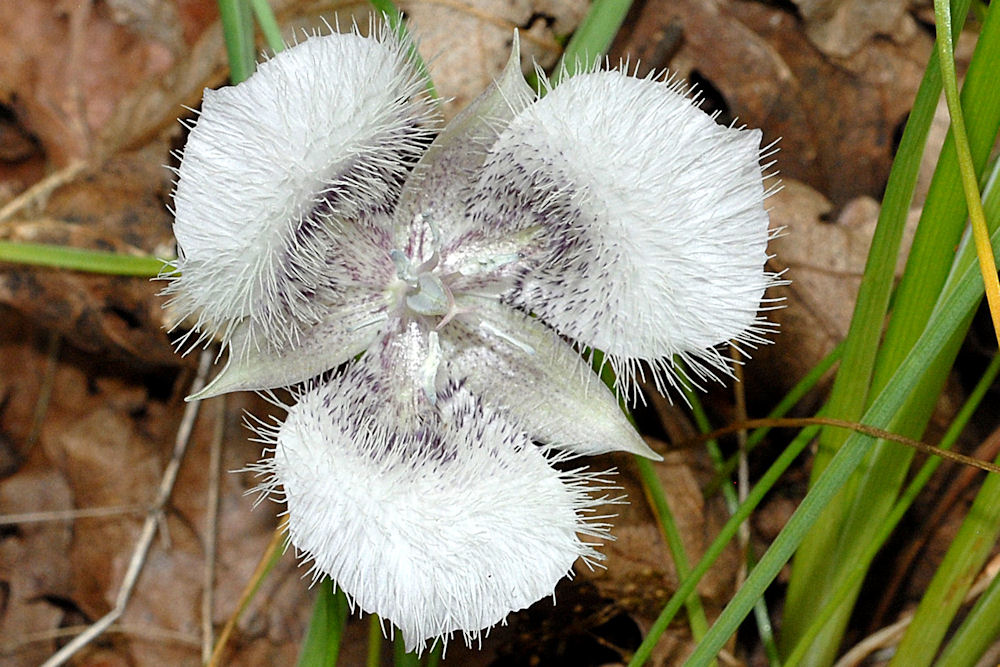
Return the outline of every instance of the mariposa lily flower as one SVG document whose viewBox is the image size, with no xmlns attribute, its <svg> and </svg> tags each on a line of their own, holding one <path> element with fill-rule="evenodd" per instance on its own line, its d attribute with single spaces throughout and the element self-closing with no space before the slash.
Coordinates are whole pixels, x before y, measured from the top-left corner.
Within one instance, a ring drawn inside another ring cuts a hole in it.
<svg viewBox="0 0 1000 667">
<path fill-rule="evenodd" d="M 267 444 L 264 460 L 252 467 L 265 478 L 260 490 L 287 502 L 289 540 L 319 575 L 329 575 L 358 608 L 393 622 L 411 650 L 459 631 L 468 640 L 548 594 L 578 559 L 600 561 L 597 539 L 608 538 L 609 525 L 597 506 L 615 500 L 609 475 L 566 466 L 570 458 L 620 450 L 656 459 L 579 351 L 601 349 L 619 375 L 619 391 L 631 394 L 637 372 L 648 372 L 660 388 L 677 381 L 679 359 L 694 380 L 730 371 L 717 346 L 728 341 L 755 346 L 769 327 L 757 311 L 774 276 L 765 270 L 769 233 L 762 180 L 760 132 L 721 126 L 697 108 L 680 83 L 597 70 L 567 78 L 541 98 L 524 82 L 516 42 L 506 70 L 480 97 L 442 129 L 408 43 L 386 29 L 367 37 L 354 33 L 312 37 L 264 62 L 247 82 L 207 92 L 179 164 L 174 200 L 178 260 L 167 291 L 174 311 L 191 323 L 195 343 L 218 337 L 228 349 L 228 364 L 195 399 L 241 390 L 293 389 L 286 420 L 256 427 Z"/>
</svg>

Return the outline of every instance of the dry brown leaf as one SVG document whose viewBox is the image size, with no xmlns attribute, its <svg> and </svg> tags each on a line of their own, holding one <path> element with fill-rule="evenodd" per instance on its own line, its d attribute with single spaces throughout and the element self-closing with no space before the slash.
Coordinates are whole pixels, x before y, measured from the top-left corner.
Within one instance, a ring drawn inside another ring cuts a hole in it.
<svg viewBox="0 0 1000 667">
<path fill-rule="evenodd" d="M 838 57 L 847 57 L 856 53 L 876 36 L 908 35 L 915 30 L 914 19 L 907 14 L 909 0 L 881 0 L 875 3 L 868 0 L 794 0 L 805 22 L 806 35 L 822 51 L 828 55 Z"/>
<path fill-rule="evenodd" d="M 140 255 L 169 256 L 174 255 L 170 217 L 163 200 L 169 184 L 168 172 L 160 165 L 168 152 L 165 144 L 157 143 L 138 153 L 121 154 L 108 161 L 100 171 L 92 171 L 57 190 L 49 199 L 42 218 L 14 220 L 0 225 L 0 238 L 23 242 L 46 243 Z M 107 276 L 7 264 L 0 274 L 0 303 L 10 305 L 43 325 L 63 334 L 73 345 L 92 353 L 162 365 L 175 365 L 185 361 L 175 354 L 162 325 L 162 300 L 156 295 L 163 285 L 143 278 Z"/>
<path fill-rule="evenodd" d="M 69 586 L 71 562 L 69 551 L 72 532 L 69 523 L 38 523 L 3 527 L 5 534 L 0 543 L 0 660 L 6 665 L 38 665 L 54 651 L 54 642 L 46 641 L 31 644 L 6 658 L 5 644 L 17 642 L 39 631 L 56 628 L 64 615 L 60 608 L 46 601 L 47 596 L 58 598 L 65 594 Z M 66 509 L 71 503 L 70 489 L 57 470 L 37 465 L 23 468 L 16 474 L 0 482 L 0 507 L 4 513 L 22 513 Z"/>
<path fill-rule="evenodd" d="M 834 207 L 827 199 L 804 183 L 786 179 L 781 191 L 768 200 L 771 210 L 772 226 L 785 229 L 782 236 L 774 241 L 770 249 L 776 256 L 774 269 L 787 269 L 786 277 L 792 281 L 791 285 L 774 289 L 771 296 L 785 298 L 784 307 L 771 313 L 771 319 L 780 324 L 781 333 L 776 345 L 764 347 L 755 353 L 755 362 L 747 371 L 763 385 L 777 391 L 788 389 L 846 336 L 878 217 L 879 206 L 872 198 L 864 197 L 850 201 L 835 219 L 829 219 Z M 916 223 L 916 215 L 910 216 L 895 274 L 901 274 Z"/>
<path fill-rule="evenodd" d="M 774 6 L 755 2 L 724 3 L 718 0 L 652 0 L 646 4 L 632 34 L 618 44 L 618 51 L 640 58 L 653 67 L 668 66 L 683 77 L 711 85 L 719 93 L 724 110 L 749 126 L 763 128 L 766 143 L 779 139 L 778 167 L 783 177 L 804 181 L 824 194 L 838 206 L 859 195 L 880 196 L 891 164 L 895 132 L 908 112 L 932 45 L 929 35 L 916 31 L 903 44 L 873 39 L 851 59 L 834 62 L 807 41 L 795 16 Z"/>
<path fill-rule="evenodd" d="M 628 505 L 614 508 L 614 539 L 601 549 L 607 555 L 606 568 L 591 571 L 578 566 L 577 571 L 581 580 L 592 582 L 601 594 L 633 617 L 645 634 L 679 584 L 671 555 L 663 539 L 655 517 L 647 502 L 630 458 L 614 455 L 601 463 L 616 466 L 623 471 L 616 481 L 622 485 L 629 501 Z M 704 501 L 699 480 L 689 465 L 689 453 L 667 453 L 664 462 L 654 465 L 691 564 L 697 562 L 727 517 L 722 506 Z M 717 615 L 731 595 L 739 565 L 736 550 L 732 547 L 723 553 L 699 584 L 698 590 L 710 619 Z M 667 632 L 660 648 L 662 659 L 679 659 L 693 648 L 690 632 L 684 624 Z M 657 449 L 661 451 L 667 448 L 661 444 Z"/>
<path fill-rule="evenodd" d="M 521 30 L 522 63 L 529 65 L 533 59 L 543 67 L 551 67 L 562 52 L 555 37 L 571 33 L 586 11 L 587 3 L 581 0 L 417 0 L 401 4 L 409 14 L 415 35 L 419 38 L 421 53 L 429 63 L 430 72 L 441 96 L 449 101 L 445 107 L 445 116 L 451 117 L 484 90 L 502 70 L 509 57 L 514 28 Z"/>
<path fill-rule="evenodd" d="M 173 66 L 182 44 L 161 41 L 167 26 L 159 27 L 155 35 L 137 33 L 135 27 L 116 24 L 114 11 L 107 5 L 87 1 L 78 3 L 60 2 L 3 3 L 0 8 L 0 80 L 0 100 L 14 109 L 19 121 L 41 144 L 53 165 L 64 166 L 76 158 L 86 158 L 94 154 L 96 139 L 114 114 L 118 102 L 141 81 L 163 75 Z"/>
</svg>

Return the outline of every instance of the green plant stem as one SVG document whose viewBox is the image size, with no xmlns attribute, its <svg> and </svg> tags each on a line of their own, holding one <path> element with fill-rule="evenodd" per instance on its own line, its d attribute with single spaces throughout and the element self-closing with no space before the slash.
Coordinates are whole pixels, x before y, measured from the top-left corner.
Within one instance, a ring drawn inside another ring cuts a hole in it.
<svg viewBox="0 0 1000 667">
<path fill-rule="evenodd" d="M 442 659 L 443 651 L 443 642 L 436 639 L 429 654 L 426 661 L 425 667 L 438 667 Z"/>
<path fill-rule="evenodd" d="M 168 262 L 154 257 L 129 255 L 46 244 L 27 243 L 0 241 L 0 262 L 7 262 L 114 275 L 142 277 L 151 278 L 162 274 L 168 266 Z"/>
<path fill-rule="evenodd" d="M 247 79 L 254 72 L 255 66 L 254 28 L 252 11 L 246 0 L 218 0 L 220 14 L 230 67 L 230 80 L 234 85 Z"/>
<path fill-rule="evenodd" d="M 869 254 L 842 360 L 827 407 L 828 416 L 857 422 L 869 397 L 873 375 L 877 375 L 876 362 L 884 363 L 877 354 L 893 281 L 893 274 L 905 221 L 908 215 L 924 145 L 940 92 L 941 83 L 936 54 L 932 54 L 892 167 L 876 231 Z M 835 556 L 842 538 L 865 540 L 871 531 L 852 535 L 843 530 L 854 500 L 854 490 L 860 482 L 854 481 L 834 499 L 796 554 L 787 595 L 782 644 L 788 652 L 798 641 L 830 592 L 837 586 L 837 572 L 849 562 Z M 826 631 L 819 644 L 810 651 L 808 663 L 812 665 L 828 664 L 836 651 L 849 610 L 849 606 Z M 812 472 L 812 484 L 816 481 L 847 435 L 827 428 L 821 437 Z M 913 307 L 906 301 L 904 279 L 896 296 L 890 330 L 907 321 Z M 900 361 L 911 348 L 926 320 L 918 319 L 919 326 L 907 330 L 915 332 L 910 341 L 903 345 L 886 346 L 888 355 L 898 351 Z M 908 271 L 917 277 L 935 271 L 933 266 L 921 268 L 908 264 Z M 955 0 L 956 15 L 967 13 L 968 0 Z M 937 290 L 921 292 L 923 301 L 932 303 L 941 286 Z M 885 365 L 884 378 L 890 378 L 899 363 Z M 923 393 L 933 394 L 933 387 L 928 385 Z M 890 505 L 896 495 L 886 494 Z"/>
<path fill-rule="evenodd" d="M 938 162 L 905 272 L 896 294 L 892 316 L 877 360 L 873 381 L 873 391 L 880 392 L 923 330 L 935 306 L 931 295 L 942 293 L 955 257 L 954 248 L 959 244 L 965 220 L 966 206 L 962 197 L 954 138 L 949 136 Z M 903 484 L 914 452 L 880 441 L 874 447 L 850 498 L 842 500 L 838 535 L 828 540 L 827 568 L 811 591 L 812 613 L 822 604 L 822 596 L 837 588 L 841 578 L 863 558 L 867 541 L 877 535 Z M 962 99 L 978 112 L 969 122 L 977 169 L 983 169 L 1000 124 L 1000 90 L 995 84 L 995 61 L 1000 56 L 999 23 L 995 19 L 985 26 L 968 71 Z M 957 331 L 946 354 L 940 356 L 935 368 L 912 394 L 903 413 L 899 417 L 899 434 L 919 439 L 930 417 L 964 334 Z M 810 665 L 825 664 L 832 660 L 850 616 L 857 588 L 826 626 L 804 663 Z M 962 325 L 963 330 L 971 320 L 971 311 Z"/>
<path fill-rule="evenodd" d="M 850 435 L 815 485 L 806 496 L 781 532 L 691 656 L 687 664 L 704 665 L 714 658 L 801 543 L 820 517 L 822 511 L 860 465 L 875 438 L 856 432 Z M 931 367 L 947 354 L 951 343 L 982 297 L 983 287 L 982 279 L 977 270 L 970 266 L 953 283 L 954 287 L 938 303 L 927 327 L 888 385 L 876 398 L 861 420 L 863 424 L 892 431 L 897 427 L 898 416 L 905 406 L 912 390 L 920 384 Z M 991 241 L 995 244 L 1000 242 L 1000 234 L 995 233 Z"/>
<path fill-rule="evenodd" d="M 688 559 L 662 486 L 651 462 L 642 457 L 634 456 L 640 476 L 640 480 L 649 505 L 657 519 L 662 534 L 670 552 L 679 578 L 683 578 L 690 568 Z M 707 629 L 707 619 L 699 596 L 693 592 L 682 601 L 688 612 L 693 637 L 700 638 Z M 610 364 L 604 363 L 605 357 L 602 351 L 593 350 L 592 366 L 606 386 L 613 391 L 616 383 L 616 376 Z M 619 406 L 634 428 L 636 425 L 633 417 L 625 402 L 619 398 Z"/>
<path fill-rule="evenodd" d="M 367 643 L 366 667 L 378 667 L 381 663 L 381 649 L 383 641 L 383 636 L 381 624 L 379 617 L 374 614 L 370 614 L 369 621 Z"/>
<path fill-rule="evenodd" d="M 268 44 L 274 55 L 285 49 L 285 43 L 271 7 L 268 0 L 249 0 L 255 17 Z"/>
<path fill-rule="evenodd" d="M 401 634 L 397 633 L 393 644 L 394 648 L 394 663 L 395 667 L 419 667 L 419 661 L 415 653 L 407 652 L 405 646 L 403 639 Z"/>
<path fill-rule="evenodd" d="M 924 464 L 895 505 L 886 519 L 878 528 L 878 536 L 867 543 L 866 550 L 862 557 L 854 563 L 848 576 L 837 588 L 816 616 L 810 619 L 811 623 L 785 662 L 785 667 L 791 667 L 800 664 L 813 641 L 827 625 L 839 607 L 854 594 L 854 590 L 862 583 L 870 562 L 898 524 L 917 496 L 943 461 L 939 458 L 933 457 Z M 1000 372 L 1000 353 L 993 359 L 942 438 L 938 446 L 943 449 L 950 449 L 961 434 Z"/>
<path fill-rule="evenodd" d="M 842 357 L 844 343 L 840 342 L 804 376 L 792 388 L 766 416 L 769 420 L 783 417 L 810 391 L 817 385 L 820 380 Z M 706 496 L 714 493 L 724 481 L 728 479 L 738 464 L 738 457 L 734 455 L 724 462 L 717 472 L 716 478 L 705 489 Z M 752 452 L 771 430 L 771 427 L 762 427 L 753 430 L 747 438 L 746 447 L 747 453 Z M 698 403 L 693 393 L 687 392 L 689 404 L 693 407 Z M 702 423 L 695 411 L 696 421 L 700 427 Z"/>
<path fill-rule="evenodd" d="M 629 662 L 627 667 L 640 667 L 649 658 L 658 641 L 688 597 L 695 590 L 700 580 L 715 562 L 738 531 L 741 524 L 747 520 L 757 506 L 795 459 L 799 456 L 819 430 L 818 426 L 803 430 L 785 449 L 750 491 L 745 501 L 741 504 L 722 528 L 699 561 L 692 569 L 690 575 L 682 580 L 677 589 L 665 606 Z"/>
<path fill-rule="evenodd" d="M 679 580 L 690 576 L 690 565 L 684 545 L 670 509 L 661 483 L 651 462 L 644 458 L 636 456 L 635 460 L 643 486 L 651 507 L 656 515 L 676 569 Z M 698 642 L 707 631 L 708 623 L 700 598 L 695 592 L 685 602 L 693 638 Z"/>
<path fill-rule="evenodd" d="M 552 79 L 555 83 L 564 76 L 570 76 L 578 72 L 592 68 L 607 52 L 626 17 L 632 4 L 632 0 L 595 0 L 570 40 L 557 67 L 553 73 Z"/>
<path fill-rule="evenodd" d="M 978 663 L 987 649 L 994 644 L 1000 633 L 1000 577 L 995 577 L 977 602 L 942 653 L 936 664 L 945 667 L 972 667 Z"/>
<path fill-rule="evenodd" d="M 429 73 L 426 63 L 420 55 L 407 29 L 403 15 L 392 0 L 369 0 L 370 4 L 384 17 L 390 28 L 410 45 L 410 53 L 414 63 L 425 79 L 428 93 L 434 98 L 438 98 L 436 88 Z"/>
<path fill-rule="evenodd" d="M 332 581 L 325 577 L 317 586 L 313 612 L 305 639 L 300 649 L 297 667 L 334 667 L 337 663 L 348 612 L 348 603 L 342 591 L 335 591 Z"/>
<path fill-rule="evenodd" d="M 919 667 L 930 664 L 966 595 L 993 548 L 1000 533 L 1000 475 L 988 475 L 985 480 L 957 535 L 952 541 L 943 561 L 937 570 L 891 662 L 889 667 Z M 1000 455 L 995 461 L 1000 462 Z"/>
<path fill-rule="evenodd" d="M 772 667 L 779 667 L 780 657 L 774 638 L 770 618 L 765 599 L 760 599 L 755 606 L 754 612 L 759 636 Z M 708 433 L 713 429 L 696 393 L 690 387 L 684 386 L 684 392 L 698 428 L 703 434 Z M 706 441 L 706 447 L 717 473 L 717 479 L 728 479 L 728 473 L 723 477 L 726 464 L 716 440 Z M 729 514 L 734 514 L 739 506 L 739 497 L 730 484 L 722 484 L 721 489 Z M 744 554 L 747 572 L 751 571 L 757 562 L 749 550 Z M 784 404 L 795 389 L 781 402 L 776 410 Z M 749 452 L 749 437 L 744 451 Z"/>
<path fill-rule="evenodd" d="M 939 28 L 936 42 L 945 96 L 951 120 L 951 126 L 958 157 L 958 165 L 981 270 L 985 285 L 985 292 L 997 339 L 1000 345 L 1000 281 L 997 274 L 996 265 L 989 239 L 989 234 L 981 202 L 976 171 L 966 130 L 963 110 L 959 95 L 955 68 L 951 10 L 947 0 L 934 0 L 935 14 Z M 989 12 L 980 38 L 981 42 L 989 42 L 996 39 L 989 35 L 990 15 L 997 12 Z"/>
</svg>

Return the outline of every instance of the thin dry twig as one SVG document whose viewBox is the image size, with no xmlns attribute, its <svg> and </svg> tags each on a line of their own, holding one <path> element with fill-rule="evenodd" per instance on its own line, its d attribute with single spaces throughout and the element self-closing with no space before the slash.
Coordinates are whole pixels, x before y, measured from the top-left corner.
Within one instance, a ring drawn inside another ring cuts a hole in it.
<svg viewBox="0 0 1000 667">
<path fill-rule="evenodd" d="M 203 585 L 202 608 L 202 662 L 206 663 L 210 660 L 214 641 L 213 617 L 215 568 L 217 551 L 217 536 L 222 444 L 224 439 L 225 423 L 225 396 L 220 396 L 216 401 L 215 425 L 210 453 L 208 493 L 206 503 L 205 565 Z"/>
<path fill-rule="evenodd" d="M 39 439 L 50 402 L 59 358 L 59 352 L 61 345 L 61 337 L 58 332 L 50 331 L 46 353 L 46 365 L 32 419 L 31 429 L 26 440 L 25 450 L 25 457 L 30 453 L 35 444 Z"/>
<path fill-rule="evenodd" d="M 901 639 L 914 618 L 915 611 L 910 611 L 896 622 L 879 630 L 862 640 L 837 661 L 834 667 L 854 667 L 860 664 L 870 655 L 876 651 L 896 645 Z M 984 568 L 964 598 L 963 604 L 970 604 L 984 592 L 1000 572 L 1000 555 L 993 558 Z"/>
<path fill-rule="evenodd" d="M 744 503 L 749 493 L 749 471 L 746 444 L 748 433 L 745 428 L 737 432 L 738 450 L 737 489 L 737 499 L 740 504 Z M 737 381 L 734 384 L 734 409 L 737 422 L 745 422 L 747 417 L 746 399 L 743 380 L 743 368 L 741 362 L 741 354 L 735 346 L 730 346 L 730 355 L 734 362 L 733 366 Z M 739 527 L 738 538 L 741 553 L 747 556 L 750 546 L 750 526 L 748 521 L 744 521 Z M 745 556 L 737 574 L 737 588 L 741 587 L 747 575 L 747 561 Z"/>
<path fill-rule="evenodd" d="M 22 210 L 38 202 L 44 201 L 53 191 L 77 178 L 87 165 L 86 161 L 76 160 L 64 168 L 50 174 L 36 183 L 13 199 L 0 209 L 0 222 L 5 222 Z"/>
<path fill-rule="evenodd" d="M 887 440 L 908 446 L 923 453 L 992 473 L 1000 474 L 1000 466 L 952 451 L 943 449 L 882 429 L 849 421 L 825 417 L 807 417 L 805 418 L 772 418 L 750 419 L 723 427 L 706 434 L 700 434 L 676 445 L 673 449 L 683 449 L 739 431 L 764 427 L 773 428 L 799 428 L 818 425 L 845 429 L 877 439 Z"/>
<path fill-rule="evenodd" d="M 241 594 L 236 610 L 230 617 L 220 633 L 210 659 L 206 667 L 217 667 L 222 664 L 222 656 L 229 639 L 238 621 L 256 593 L 263 579 L 269 571 L 272 559 L 277 551 L 284 548 L 287 544 L 287 515 L 281 519 L 273 534 L 272 538 L 261 557 L 255 570 Z"/>
<path fill-rule="evenodd" d="M 127 624 L 113 624 L 107 628 L 106 633 L 111 633 L 138 637 L 145 641 L 154 641 L 178 644 L 185 646 L 198 646 L 198 638 L 183 632 L 154 626 Z M 91 626 L 83 625 L 74 625 L 25 634 L 19 637 L 16 641 L 6 644 L 0 645 L 0 655 L 8 655 L 16 653 L 30 644 L 42 642 L 48 642 L 73 636 L 86 630 Z"/>
<path fill-rule="evenodd" d="M 71 521 L 83 518 L 96 518 L 151 511 L 147 506 L 136 505 L 128 506 L 115 506 L 47 511 L 0 515 L 0 525 L 19 525 L 23 524 L 66 521 Z"/>
<path fill-rule="evenodd" d="M 891 601 L 895 600 L 899 589 L 903 586 L 912 566 L 929 540 L 945 522 L 947 515 L 952 512 L 959 501 L 973 483 L 978 472 L 975 468 L 965 468 L 958 473 L 940 497 L 936 498 L 935 507 L 922 522 L 926 529 L 918 531 L 916 536 L 895 559 L 894 573 L 883 593 L 872 617 L 872 630 L 882 626 Z M 1000 451 L 1000 428 L 996 428 L 972 453 L 974 458 L 982 460 L 994 460 Z"/>
<path fill-rule="evenodd" d="M 56 667 L 63 664 L 76 653 L 111 627 L 122 615 L 134 589 L 151 547 L 164 507 L 170 496 L 187 447 L 200 406 L 200 401 L 192 401 L 186 405 L 177 433 L 172 456 L 166 467 L 154 502 L 148 513 L 113 608 L 63 647 L 44 663 L 42 667 Z M 190 389 L 193 394 L 204 386 L 214 355 L 210 349 L 202 352 L 196 377 Z"/>
</svg>

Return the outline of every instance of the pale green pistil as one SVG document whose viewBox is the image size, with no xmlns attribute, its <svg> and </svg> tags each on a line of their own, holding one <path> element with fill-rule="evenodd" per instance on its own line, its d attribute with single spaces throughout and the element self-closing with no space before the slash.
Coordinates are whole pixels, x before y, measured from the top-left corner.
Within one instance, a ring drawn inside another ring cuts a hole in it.
<svg viewBox="0 0 1000 667">
<path fill-rule="evenodd" d="M 449 321 L 456 313 L 454 296 L 449 288 L 435 271 L 437 264 L 436 255 L 419 267 L 414 268 L 409 259 L 400 250 L 392 250 L 391 256 L 397 270 L 397 276 L 405 285 L 403 299 L 407 308 L 414 313 L 425 316 L 442 317 L 439 327 Z"/>
<path fill-rule="evenodd" d="M 417 313 L 424 315 L 445 316 L 454 308 L 454 299 L 450 291 L 442 282 L 436 274 L 429 272 L 420 274 L 417 278 L 415 288 L 410 288 L 407 293 L 406 300 L 407 307 Z"/>
</svg>

